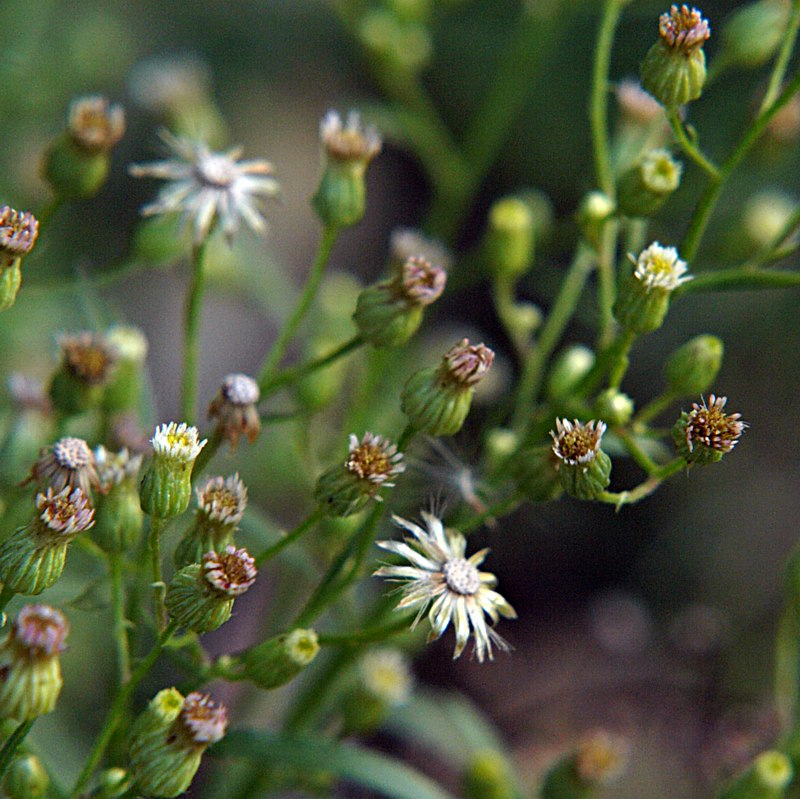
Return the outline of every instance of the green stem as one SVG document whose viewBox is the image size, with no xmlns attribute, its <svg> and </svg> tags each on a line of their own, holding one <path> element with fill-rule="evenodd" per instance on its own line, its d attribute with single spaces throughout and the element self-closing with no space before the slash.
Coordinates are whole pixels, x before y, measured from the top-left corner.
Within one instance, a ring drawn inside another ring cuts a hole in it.
<svg viewBox="0 0 800 799">
<path fill-rule="evenodd" d="M 31 719 L 20 723 L 6 740 L 0 752 L 0 779 L 4 775 L 13 759 L 16 752 L 33 726 L 35 719 Z"/>
<path fill-rule="evenodd" d="M 619 220 L 608 220 L 603 227 L 597 262 L 597 270 L 598 288 L 597 292 L 599 327 L 597 339 L 597 346 L 601 349 L 611 343 L 615 334 L 615 323 L 613 315 L 613 307 L 616 296 L 616 254 L 619 232 Z"/>
<path fill-rule="evenodd" d="M 317 524 L 323 515 L 322 509 L 318 506 L 302 521 L 291 531 L 275 543 L 265 549 L 256 559 L 256 564 L 260 567 L 265 563 L 275 556 L 287 546 L 292 543 Z"/>
<path fill-rule="evenodd" d="M 779 623 L 776 636 L 775 671 L 774 685 L 775 703 L 782 729 L 786 733 L 790 731 L 794 725 L 798 696 L 799 657 L 798 640 L 798 621 L 793 602 L 787 598 Z"/>
<path fill-rule="evenodd" d="M 305 285 L 296 305 L 291 315 L 283 327 L 267 356 L 261 369 L 258 380 L 259 387 L 262 388 L 269 385 L 275 375 L 276 370 L 285 354 L 287 349 L 301 322 L 311 306 L 321 281 L 334 244 L 341 230 L 336 226 L 330 225 L 324 228 L 317 252 Z"/>
<path fill-rule="evenodd" d="M 405 452 L 409 443 L 416 434 L 416 429 L 409 423 L 403 431 L 397 441 L 397 448 L 399 452 Z"/>
<path fill-rule="evenodd" d="M 496 276 L 492 283 L 492 297 L 495 310 L 506 334 L 512 343 L 518 358 L 524 358 L 530 346 L 529 340 L 531 329 L 523 329 L 518 322 L 519 316 L 515 293 L 515 279 L 504 275 Z"/>
<path fill-rule="evenodd" d="M 618 351 L 610 372 L 608 384 L 609 388 L 617 390 L 620 388 L 623 379 L 629 365 L 629 359 L 628 355 L 636 337 L 635 333 L 625 330 L 620 334 Z"/>
<path fill-rule="evenodd" d="M 385 640 L 390 637 L 405 632 L 409 631 L 409 618 L 405 616 L 387 624 L 382 624 L 342 634 L 322 634 L 318 636 L 318 641 L 321 646 L 328 646 L 342 648 L 348 648 Z"/>
<path fill-rule="evenodd" d="M 647 424 L 670 406 L 674 402 L 678 399 L 678 395 L 668 390 L 648 402 L 633 418 L 631 424 L 634 427 Z"/>
<path fill-rule="evenodd" d="M 128 681 L 130 674 L 130 652 L 128 634 L 128 625 L 125 615 L 125 596 L 123 578 L 123 562 L 121 553 L 114 552 L 108 555 L 111 589 L 114 634 L 119 685 L 121 685 Z"/>
<path fill-rule="evenodd" d="M 677 458 L 660 467 L 644 481 L 632 490 L 619 492 L 603 492 L 597 497 L 598 501 L 614 505 L 618 511 L 626 504 L 634 504 L 651 495 L 661 484 L 666 478 L 676 473 L 687 465 L 682 458 Z"/>
<path fill-rule="evenodd" d="M 163 630 L 166 625 L 167 614 L 164 602 L 166 591 L 166 587 L 163 581 L 162 572 L 161 537 L 165 527 L 165 521 L 157 517 L 150 517 L 151 527 L 149 538 L 149 546 L 151 558 L 151 573 L 153 592 L 153 600 L 154 614 L 158 629 Z"/>
<path fill-rule="evenodd" d="M 688 136 L 681 118 L 676 110 L 672 110 L 668 112 L 668 120 L 678 142 L 686 155 L 692 160 L 713 179 L 719 178 L 719 169 L 702 152 L 692 140 Z"/>
<path fill-rule="evenodd" d="M 561 338 L 566 327 L 573 315 L 579 298 L 595 262 L 595 254 L 586 244 L 580 243 L 551 310 L 537 340 L 525 361 L 516 394 L 512 424 L 513 429 L 518 432 L 524 431 L 533 405 L 536 400 L 547 362 Z"/>
<path fill-rule="evenodd" d="M 773 289 L 800 286 L 800 272 L 777 269 L 757 269 L 745 266 L 718 271 L 709 271 L 696 274 L 692 280 L 679 286 L 673 293 L 673 297 L 678 297 L 686 294 L 707 291 Z"/>
<path fill-rule="evenodd" d="M 183 420 L 190 424 L 196 422 L 200 338 L 199 334 L 200 328 L 205 276 L 203 265 L 206 241 L 197 246 L 193 246 L 190 260 L 191 276 L 185 304 L 183 360 L 184 364 L 180 406 Z"/>
<path fill-rule="evenodd" d="M 636 463 L 649 475 L 655 474 L 659 471 L 660 467 L 641 446 L 635 437 L 628 431 L 621 428 L 613 430 L 617 436 L 623 443 L 626 449 Z"/>
<path fill-rule="evenodd" d="M 785 31 L 780 51 L 774 65 L 765 94 L 759 109 L 759 114 L 763 113 L 774 101 L 777 97 L 791 59 L 800 26 L 800 3 L 793 1 L 791 15 Z"/>
<path fill-rule="evenodd" d="M 118 725 L 124 716 L 129 701 L 136 687 L 148 673 L 155 663 L 161 651 L 177 627 L 177 623 L 173 621 L 162 632 L 157 642 L 133 671 L 129 680 L 118 691 L 106 717 L 105 721 L 71 793 L 69 799 L 78 799 L 84 790 L 101 759 Z"/>
</svg>

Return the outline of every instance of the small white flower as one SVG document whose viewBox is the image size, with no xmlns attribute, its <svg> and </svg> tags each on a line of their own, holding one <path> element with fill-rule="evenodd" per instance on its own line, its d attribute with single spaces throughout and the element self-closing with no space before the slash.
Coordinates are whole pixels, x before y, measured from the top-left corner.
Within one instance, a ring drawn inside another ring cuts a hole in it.
<svg viewBox="0 0 800 799">
<path fill-rule="evenodd" d="M 382 566 L 375 574 L 404 584 L 399 589 L 404 596 L 396 609 L 417 608 L 419 613 L 412 626 L 416 625 L 429 606 L 428 618 L 432 628 L 427 640 L 437 640 L 453 621 L 456 639 L 454 659 L 461 655 L 471 635 L 474 639 L 474 652 L 479 662 L 493 658 L 492 645 L 508 651 L 510 645 L 488 625 L 485 616 L 494 624 L 501 617 L 516 618 L 516 612 L 501 595 L 492 589 L 497 581 L 493 574 L 477 570 L 489 551 L 482 550 L 465 559 L 466 538 L 456 530 L 445 530 L 441 520 L 432 514 L 422 512 L 427 531 L 416 524 L 393 515 L 393 521 L 414 536 L 403 541 L 378 541 L 377 545 L 404 558 L 412 565 L 402 566 Z"/>
<path fill-rule="evenodd" d="M 629 256 L 636 267 L 633 275 L 645 285 L 648 290 L 657 289 L 672 291 L 680 285 L 691 280 L 693 276 L 684 274 L 688 271 L 687 263 L 679 259 L 677 250 L 673 247 L 662 247 L 658 242 L 654 242 L 647 248 L 641 252 L 637 260 Z"/>
<path fill-rule="evenodd" d="M 164 213 L 182 212 L 185 221 L 192 221 L 194 246 L 199 246 L 207 237 L 215 221 L 219 221 L 229 242 L 238 231 L 242 220 L 257 234 L 266 230 L 266 224 L 258 204 L 258 198 L 273 197 L 279 193 L 279 182 L 272 176 L 273 166 L 263 159 L 240 161 L 241 149 L 237 148 L 224 153 L 214 153 L 203 143 L 162 131 L 161 137 L 174 158 L 150 163 L 130 165 L 129 172 L 135 177 L 150 177 L 171 181 L 160 192 L 155 202 L 145 205 L 141 212 L 146 216 Z"/>
<path fill-rule="evenodd" d="M 162 456 L 169 459 L 185 463 L 193 462 L 207 442 L 207 438 L 199 442 L 199 434 L 196 427 L 181 423 L 170 422 L 158 426 L 151 441 L 156 456 Z"/>
</svg>

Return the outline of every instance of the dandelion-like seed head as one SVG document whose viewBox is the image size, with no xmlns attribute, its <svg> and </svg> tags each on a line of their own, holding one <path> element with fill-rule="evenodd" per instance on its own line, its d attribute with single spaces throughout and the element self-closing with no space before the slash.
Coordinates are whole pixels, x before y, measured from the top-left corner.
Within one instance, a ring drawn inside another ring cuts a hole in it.
<svg viewBox="0 0 800 799">
<path fill-rule="evenodd" d="M 399 264 L 404 264 L 409 258 L 416 257 L 422 258 L 439 267 L 447 273 L 452 265 L 452 256 L 447 247 L 440 242 L 426 237 L 416 229 L 410 228 L 397 228 L 392 231 L 390 238 L 390 257 Z"/>
<path fill-rule="evenodd" d="M 246 509 L 248 496 L 246 487 L 237 473 L 226 478 L 219 476 L 208 479 L 204 486 L 195 489 L 199 512 L 210 520 L 229 526 L 234 526 L 240 522 Z"/>
<path fill-rule="evenodd" d="M 158 426 L 151 441 L 155 454 L 177 462 L 186 463 L 193 462 L 207 442 L 206 438 L 200 441 L 197 428 L 186 423 L 169 422 Z"/>
<path fill-rule="evenodd" d="M 257 571 L 254 560 L 244 548 L 238 549 L 234 545 L 229 545 L 220 554 L 212 550 L 204 555 L 202 561 L 203 576 L 207 583 L 218 592 L 230 597 L 235 597 L 239 596 L 249 589 L 256 579 Z"/>
<path fill-rule="evenodd" d="M 481 343 L 472 346 L 465 337 L 444 354 L 442 364 L 445 376 L 448 380 L 466 387 L 474 386 L 482 380 L 492 365 L 494 358 L 495 352 Z"/>
<path fill-rule="evenodd" d="M 662 247 L 657 241 L 648 246 L 634 261 L 633 256 L 629 256 L 635 264 L 634 276 L 649 290 L 659 289 L 669 292 L 692 279 L 692 275 L 687 275 L 688 268 L 686 263 L 679 258 L 675 247 Z"/>
<path fill-rule="evenodd" d="M 109 152 L 121 139 L 125 131 L 125 113 L 120 105 L 111 103 L 107 98 L 97 95 L 78 98 L 71 103 L 68 113 L 68 132 L 74 143 L 81 149 L 89 153 Z"/>
<path fill-rule="evenodd" d="M 38 221 L 31 213 L 18 211 L 4 204 L 0 209 L 0 265 L 11 262 L 17 258 L 27 255 L 33 248 L 38 236 Z"/>
<path fill-rule="evenodd" d="M 585 424 L 576 420 L 572 421 L 556 418 L 556 431 L 549 431 L 553 441 L 553 451 L 558 458 L 564 462 L 573 466 L 584 465 L 592 461 L 600 449 L 602 437 L 606 430 L 606 423 L 593 420 Z"/>
<path fill-rule="evenodd" d="M 717 397 L 713 394 L 708 397 L 708 404 L 704 398 L 699 404 L 694 402 L 685 422 L 685 434 L 687 447 L 690 453 L 698 447 L 726 454 L 734 448 L 747 424 L 741 420 L 741 413 L 725 414 L 724 409 L 728 397 Z"/>
<path fill-rule="evenodd" d="M 125 481 L 133 480 L 138 476 L 143 458 L 142 454 L 132 454 L 125 446 L 117 453 L 112 452 L 102 445 L 100 445 L 94 449 L 94 461 L 98 477 L 99 489 L 102 493 L 106 493 L 115 486 Z"/>
<path fill-rule="evenodd" d="M 338 112 L 330 109 L 320 121 L 320 140 L 329 158 L 339 161 L 368 163 L 379 154 L 382 148 L 382 140 L 376 129 L 372 126 L 364 127 L 361 122 L 360 115 L 355 111 L 350 111 L 344 123 Z"/>
<path fill-rule="evenodd" d="M 440 297 L 444 290 L 447 278 L 446 271 L 420 256 L 410 256 L 403 264 L 400 274 L 399 284 L 402 294 L 412 305 L 425 306 L 433 303 Z"/>
<path fill-rule="evenodd" d="M 42 449 L 39 458 L 32 468 L 32 476 L 43 488 L 48 487 L 59 493 L 64 488 L 79 488 L 89 497 L 92 489 L 97 486 L 98 480 L 91 449 L 83 439 L 72 437 L 64 437 L 51 446 Z"/>
<path fill-rule="evenodd" d="M 221 703 L 214 702 L 209 695 L 205 695 L 198 692 L 192 692 L 186 696 L 181 707 L 178 723 L 189 743 L 203 748 L 220 740 L 224 737 L 228 723 L 226 707 Z"/>
<path fill-rule="evenodd" d="M 387 705 L 394 707 L 405 703 L 409 698 L 413 683 L 413 678 L 410 671 L 407 658 L 400 650 L 391 648 L 379 648 L 369 652 L 363 656 L 359 665 L 359 671 L 362 683 L 367 692 Z"/>
<path fill-rule="evenodd" d="M 236 373 L 225 376 L 221 385 L 221 392 L 224 396 L 226 400 L 235 405 L 243 406 L 257 404 L 260 398 L 260 390 L 257 382 L 251 377 L 245 374 L 239 373 Z"/>
<path fill-rule="evenodd" d="M 576 754 L 576 769 L 581 780 L 586 784 L 607 785 L 621 776 L 627 768 L 630 757 L 630 742 L 626 739 L 603 730 L 597 730 L 590 733 L 579 742 Z"/>
<path fill-rule="evenodd" d="M 366 432 L 360 442 L 354 434 L 350 434 L 349 452 L 345 465 L 347 471 L 363 480 L 379 485 L 391 487 L 395 484 L 389 480 L 402 473 L 405 469 L 404 457 L 402 453 L 397 451 L 397 446 L 381 436 Z"/>
<path fill-rule="evenodd" d="M 674 192 L 679 187 L 682 171 L 682 164 L 674 159 L 669 151 L 664 149 L 655 149 L 647 152 L 643 155 L 639 163 L 639 168 L 643 184 L 650 190 L 659 194 L 666 194 Z"/>
<path fill-rule="evenodd" d="M 31 658 L 46 658 L 55 656 L 63 652 L 66 647 L 65 641 L 69 631 L 69 625 L 65 617 L 59 610 L 43 604 L 24 605 L 18 613 L 9 637 Z"/>
<path fill-rule="evenodd" d="M 115 348 L 104 336 L 87 331 L 83 331 L 76 334 L 64 334 L 59 337 L 58 342 L 61 352 L 64 366 L 69 373 L 80 382 L 88 386 L 103 385 L 110 381 L 117 364 L 118 353 Z"/>
<path fill-rule="evenodd" d="M 680 6 L 673 4 L 669 11 L 661 15 L 659 19 L 659 34 L 662 41 L 671 48 L 678 49 L 687 54 L 702 46 L 710 37 L 711 33 L 709 23 L 696 8 L 684 4 Z"/>
<path fill-rule="evenodd" d="M 378 546 L 405 559 L 409 565 L 382 566 L 374 574 L 402 584 L 398 589 L 403 595 L 397 609 L 415 608 L 418 612 L 413 627 L 427 610 L 431 629 L 428 641 L 438 639 L 452 622 L 455 628 L 456 642 L 454 658 L 460 657 L 471 635 L 474 640 L 474 652 L 479 661 L 493 658 L 493 646 L 508 651 L 509 644 L 493 630 L 493 626 L 500 617 L 516 619 L 516 613 L 509 603 L 493 589 L 497 579 L 493 574 L 477 570 L 489 551 L 485 549 L 465 558 L 466 540 L 460 532 L 445 529 L 441 521 L 433 514 L 422 512 L 425 528 L 396 516 L 393 521 L 414 536 L 403 541 L 378 541 Z"/>
<path fill-rule="evenodd" d="M 71 536 L 88 529 L 94 525 L 94 510 L 88 498 L 81 488 L 74 488 L 66 487 L 57 493 L 53 488 L 48 488 L 46 492 L 37 494 L 36 503 L 39 517 L 49 529 L 60 535 Z"/>
<path fill-rule="evenodd" d="M 163 131 L 161 137 L 172 157 L 166 160 L 145 164 L 131 165 L 128 172 L 135 177 L 150 177 L 170 181 L 161 191 L 155 201 L 141 209 L 145 216 L 166 213 L 181 213 L 185 221 L 192 222 L 194 246 L 199 246 L 208 236 L 214 224 L 219 222 L 226 237 L 230 243 L 244 221 L 255 233 L 263 233 L 267 226 L 259 205 L 262 199 L 276 196 L 279 192 L 279 183 L 273 176 L 274 169 L 270 163 L 261 159 L 240 161 L 241 149 L 234 149 L 224 153 L 214 153 L 203 143 Z"/>
</svg>

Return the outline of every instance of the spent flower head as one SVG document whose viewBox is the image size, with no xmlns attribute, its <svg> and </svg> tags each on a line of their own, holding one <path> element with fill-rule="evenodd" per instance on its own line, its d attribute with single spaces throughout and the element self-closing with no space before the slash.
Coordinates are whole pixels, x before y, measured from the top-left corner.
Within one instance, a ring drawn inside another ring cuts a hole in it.
<svg viewBox="0 0 800 799">
<path fill-rule="evenodd" d="M 205 695 L 198 692 L 192 692 L 186 696 L 181 709 L 177 724 L 190 743 L 204 748 L 209 745 L 217 742 L 224 737 L 228 723 L 226 707 L 221 703 L 213 701 L 209 695 Z"/>
<path fill-rule="evenodd" d="M 86 496 L 90 496 L 92 488 L 98 486 L 98 478 L 91 449 L 83 439 L 72 437 L 63 437 L 52 445 L 41 450 L 39 458 L 32 468 L 32 477 L 42 488 L 48 487 L 59 493 L 64 488 L 80 488 Z"/>
<path fill-rule="evenodd" d="M 635 266 L 634 277 L 642 283 L 648 290 L 659 289 L 671 292 L 680 285 L 691 280 L 692 276 L 687 274 L 688 268 L 686 262 L 680 259 L 675 247 L 664 247 L 655 241 L 635 258 L 631 254 L 629 257 Z"/>
<path fill-rule="evenodd" d="M 76 334 L 62 334 L 58 338 L 64 368 L 74 379 L 87 386 L 104 385 L 110 380 L 116 367 L 118 355 L 116 348 L 107 340 L 105 336 L 87 331 L 83 331 Z"/>
<path fill-rule="evenodd" d="M 493 587 L 497 581 L 493 574 L 477 570 L 489 551 L 485 549 L 465 558 L 466 539 L 459 531 L 445 529 L 440 519 L 423 511 L 422 516 L 427 529 L 394 515 L 394 522 L 414 536 L 403 541 L 378 541 L 378 546 L 405 559 L 410 565 L 384 565 L 374 574 L 402 584 L 398 590 L 404 595 L 396 609 L 414 608 L 418 611 L 413 628 L 427 609 L 431 630 L 428 641 L 438 639 L 452 622 L 455 628 L 456 642 L 453 658 L 460 657 L 471 635 L 474 640 L 474 652 L 479 662 L 493 658 L 492 645 L 507 651 L 510 645 L 486 622 L 487 616 L 494 625 L 500 617 L 517 618 L 514 609 Z"/>
<path fill-rule="evenodd" d="M 397 450 L 397 446 L 381 436 L 366 431 L 360 442 L 355 434 L 350 434 L 349 443 L 349 452 L 345 464 L 346 470 L 360 479 L 378 485 L 388 487 L 394 486 L 390 479 L 404 472 L 406 467 L 403 454 Z"/>
<path fill-rule="evenodd" d="M 72 537 L 78 533 L 91 528 L 94 524 L 94 509 L 91 505 L 86 495 L 81 488 L 72 488 L 68 486 L 57 492 L 51 487 L 45 492 L 37 495 L 36 504 L 40 520 L 52 531 L 61 536 Z"/>
<path fill-rule="evenodd" d="M 208 413 L 209 418 L 217 420 L 219 429 L 223 437 L 235 448 L 243 435 L 251 444 L 255 441 L 261 429 L 260 418 L 257 407 L 260 397 L 260 390 L 257 382 L 250 376 L 240 373 L 233 373 L 226 376 L 223 380 L 218 393 L 209 406 Z"/>
<path fill-rule="evenodd" d="M 593 420 L 587 423 L 583 423 L 577 420 L 571 421 L 564 419 L 556 418 L 556 431 L 549 431 L 553 441 L 553 451 L 558 458 L 565 463 L 574 466 L 582 466 L 592 461 L 600 449 L 602 437 L 606 430 L 606 423 Z"/>
<path fill-rule="evenodd" d="M 32 250 L 38 235 L 38 221 L 31 213 L 18 211 L 4 204 L 0 209 L 0 267 L 8 265 L 17 259 L 26 255 Z"/>
<path fill-rule="evenodd" d="M 238 597 L 249 589 L 256 579 L 257 571 L 253 557 L 243 548 L 237 549 L 234 545 L 229 545 L 221 552 L 210 551 L 203 556 L 202 569 L 204 579 L 215 591 L 228 597 Z"/>
<path fill-rule="evenodd" d="M 30 658 L 47 658 L 55 656 L 63 652 L 66 648 L 65 641 L 69 631 L 69 625 L 65 617 L 59 610 L 43 604 L 24 605 L 19 611 L 10 633 L 10 638 L 15 644 L 26 652 Z"/>
<path fill-rule="evenodd" d="M 468 339 L 464 338 L 444 354 L 442 362 L 442 373 L 448 380 L 465 387 L 472 387 L 481 381 L 492 365 L 494 358 L 494 351 L 487 347 L 482 343 L 471 345 Z"/>
<path fill-rule="evenodd" d="M 671 48 L 677 49 L 687 54 L 700 47 L 710 38 L 711 33 L 709 23 L 696 8 L 684 4 L 680 6 L 673 4 L 669 11 L 661 15 L 659 19 L 659 36 L 664 43 Z"/>
<path fill-rule="evenodd" d="M 364 127 L 361 122 L 360 115 L 355 111 L 350 111 L 344 122 L 337 111 L 329 110 L 321 120 L 319 130 L 320 140 L 328 157 L 338 161 L 369 163 L 382 150 L 382 140 L 376 129 L 372 126 Z"/>
<path fill-rule="evenodd" d="M 727 397 L 717 397 L 712 393 L 707 400 L 701 399 L 701 403 L 692 403 L 692 409 L 687 413 L 683 413 L 673 429 L 673 435 L 678 451 L 688 463 L 708 464 L 719 460 L 734 448 L 747 425 L 741 418 L 741 413 L 726 414 L 724 409 L 727 402 Z"/>
<path fill-rule="evenodd" d="M 161 137 L 172 158 L 151 163 L 130 165 L 129 172 L 133 177 L 149 177 L 170 181 L 159 193 L 156 201 L 143 207 L 142 212 L 145 216 L 167 213 L 181 213 L 185 222 L 192 223 L 194 246 L 200 246 L 206 239 L 218 221 L 230 243 L 243 221 L 256 233 L 265 232 L 266 223 L 259 205 L 263 198 L 276 196 L 279 192 L 279 183 L 273 176 L 273 166 L 263 159 L 240 161 L 241 147 L 223 153 L 213 152 L 203 143 L 162 131 Z"/>
<path fill-rule="evenodd" d="M 203 486 L 195 488 L 198 509 L 198 513 L 213 522 L 228 526 L 236 526 L 241 520 L 247 505 L 247 489 L 237 473 L 226 478 L 219 476 L 209 478 Z"/>
<path fill-rule="evenodd" d="M 111 103 L 107 98 L 99 95 L 91 95 L 75 99 L 70 105 L 68 113 L 67 127 L 70 138 L 78 148 L 89 154 L 95 154 L 111 151 L 125 133 L 125 113 L 120 105 Z"/>
<path fill-rule="evenodd" d="M 447 279 L 444 269 L 433 264 L 421 256 L 410 256 L 403 264 L 400 271 L 398 286 L 403 297 L 413 305 L 424 306 L 431 304 L 439 298 L 444 290 Z"/>
</svg>

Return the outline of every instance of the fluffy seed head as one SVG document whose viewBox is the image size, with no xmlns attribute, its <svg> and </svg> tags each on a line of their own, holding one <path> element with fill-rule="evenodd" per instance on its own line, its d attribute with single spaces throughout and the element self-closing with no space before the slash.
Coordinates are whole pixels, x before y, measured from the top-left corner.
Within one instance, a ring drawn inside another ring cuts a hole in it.
<svg viewBox="0 0 800 799">
<path fill-rule="evenodd" d="M 211 551 L 203 556 L 202 565 L 204 578 L 215 590 L 229 597 L 235 597 L 239 596 L 249 589 L 256 579 L 257 571 L 254 560 L 244 548 L 238 549 L 232 545 L 228 545 L 222 553 Z"/>
</svg>

